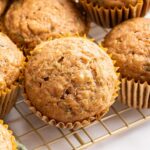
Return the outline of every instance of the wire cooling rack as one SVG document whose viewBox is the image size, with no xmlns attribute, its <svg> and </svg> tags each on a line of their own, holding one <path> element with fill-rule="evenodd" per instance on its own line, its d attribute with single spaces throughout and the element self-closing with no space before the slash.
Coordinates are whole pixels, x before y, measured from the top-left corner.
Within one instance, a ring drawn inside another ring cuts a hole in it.
<svg viewBox="0 0 150 150">
<path fill-rule="evenodd" d="M 150 110 L 139 110 L 128 108 L 127 106 L 123 105 L 118 101 L 111 107 L 109 112 L 103 119 L 99 120 L 88 126 L 84 128 L 78 130 L 74 130 L 60 129 L 50 126 L 46 124 L 38 118 L 30 111 L 26 105 L 23 100 L 24 99 L 21 95 L 22 91 L 15 106 L 11 111 L 9 115 L 5 119 L 6 123 L 8 123 L 10 128 L 14 131 L 16 138 L 30 150 L 72 150 L 72 149 L 76 150 L 83 149 L 93 144 L 109 137 L 113 135 L 121 132 L 146 121 L 150 119 Z M 89 36 L 94 38 L 97 42 L 101 41 L 108 31 L 99 27 L 92 23 Z"/>
</svg>

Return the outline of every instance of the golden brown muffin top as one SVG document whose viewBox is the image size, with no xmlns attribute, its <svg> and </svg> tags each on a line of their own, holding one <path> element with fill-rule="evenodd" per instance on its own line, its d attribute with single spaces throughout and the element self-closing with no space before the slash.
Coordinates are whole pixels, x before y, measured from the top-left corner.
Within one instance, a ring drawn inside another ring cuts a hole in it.
<svg viewBox="0 0 150 150">
<path fill-rule="evenodd" d="M 10 87 L 18 78 L 20 73 L 20 71 L 22 68 L 23 63 L 24 61 L 24 57 L 21 51 L 19 51 L 15 44 L 4 34 L 2 33 L 0 33 L 0 90 L 3 90 Z"/>
<path fill-rule="evenodd" d="M 4 11 L 7 5 L 8 1 L 9 0 L 0 0 L 0 14 L 1 16 Z"/>
<path fill-rule="evenodd" d="M 129 6 L 131 4 L 132 5 L 136 5 L 138 1 L 139 0 L 91 0 L 91 1 L 96 3 L 100 5 L 101 6 L 108 7 L 108 8 L 112 7 L 116 7 Z"/>
<path fill-rule="evenodd" d="M 112 53 L 113 57 L 117 62 L 117 64 L 120 68 L 120 71 L 123 77 L 133 78 L 137 80 L 146 81 L 150 82 L 150 19 L 140 18 L 135 18 L 137 19 L 132 19 L 125 22 L 115 27 L 106 37 L 103 43 L 104 47 L 108 48 L 108 53 Z"/>
<path fill-rule="evenodd" d="M 114 102 L 113 95 L 116 89 L 117 77 L 112 61 L 108 55 L 98 46 L 94 43 L 87 39 L 76 37 L 68 37 L 64 38 L 58 39 L 42 43 L 36 47 L 27 65 L 25 72 L 25 86 L 28 99 L 31 101 L 32 105 L 44 115 L 55 120 L 65 122 L 69 122 L 80 121 L 101 113 L 103 111 L 109 108 L 112 103 Z"/>
<path fill-rule="evenodd" d="M 10 36 L 15 43 L 20 46 L 24 46 L 28 48 L 32 48 L 36 46 L 36 44 L 37 44 L 50 38 L 51 37 L 55 37 L 59 35 L 74 34 L 78 33 L 81 34 L 85 34 L 88 28 L 87 22 L 84 17 L 75 6 L 75 5 L 72 1 L 68 0 L 18 0 L 13 3 L 7 13 L 5 19 L 5 25 L 8 31 Z"/>
<path fill-rule="evenodd" d="M 12 140 L 12 136 L 6 128 L 1 124 L 0 125 L 0 150 L 12 150 L 13 149 Z"/>
</svg>

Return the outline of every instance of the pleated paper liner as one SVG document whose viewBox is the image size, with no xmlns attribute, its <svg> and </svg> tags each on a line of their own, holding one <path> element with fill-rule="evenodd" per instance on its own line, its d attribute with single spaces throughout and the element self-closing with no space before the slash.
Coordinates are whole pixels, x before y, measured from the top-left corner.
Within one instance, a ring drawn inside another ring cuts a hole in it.
<svg viewBox="0 0 150 150">
<path fill-rule="evenodd" d="M 19 84 L 17 83 L 15 84 L 10 87 L 10 89 L 6 89 L 5 91 L 0 92 L 0 118 L 2 118 L 7 114 L 8 114 L 11 109 L 15 103 L 16 102 L 19 91 Z"/>
<path fill-rule="evenodd" d="M 17 144 L 15 138 L 12 134 L 12 131 L 10 130 L 8 130 L 8 125 L 4 124 L 5 123 L 1 120 L 0 119 L 0 124 L 4 126 L 4 128 L 6 128 L 10 134 L 11 136 L 12 150 L 19 150 L 17 148 Z"/>
<path fill-rule="evenodd" d="M 92 123 L 97 120 L 101 119 L 109 110 L 109 108 L 107 108 L 103 110 L 98 114 L 92 117 L 87 118 L 81 121 L 77 121 L 72 123 L 73 122 L 63 123 L 65 122 L 60 122 L 52 118 L 48 118 L 48 117 L 44 115 L 32 105 L 31 101 L 29 100 L 28 99 L 26 94 L 24 94 L 25 98 L 25 100 L 26 104 L 30 107 L 29 108 L 35 115 L 46 123 L 52 126 L 57 126 L 55 127 L 66 129 L 66 128 L 69 129 L 79 129 L 88 125 Z M 118 94 L 118 91 L 120 82 L 118 82 L 117 84 L 116 82 L 116 87 L 115 92 L 112 97 L 112 104 L 114 103 L 116 98 L 117 98 Z"/>
<path fill-rule="evenodd" d="M 106 7 L 96 5 L 92 0 L 79 0 L 80 2 L 80 3 L 89 14 L 92 20 L 98 24 L 104 27 L 111 28 L 109 27 L 113 27 L 118 24 L 128 19 L 143 16 L 141 15 L 145 14 L 148 8 L 147 7 L 145 3 L 145 9 L 143 9 L 143 0 L 138 0 L 137 4 L 134 6 L 130 5 L 127 7 L 117 8 L 119 7 L 111 8 L 104 8 Z M 149 4 L 150 3 L 146 4 L 149 5 Z"/>
<path fill-rule="evenodd" d="M 52 126 L 55 126 L 59 128 L 66 129 L 66 128 L 71 129 L 78 129 L 86 126 L 99 119 L 105 115 L 108 111 L 110 109 L 106 109 L 101 112 L 101 113 L 89 118 L 84 119 L 86 120 L 79 121 L 73 122 L 75 123 L 70 122 L 66 123 L 57 121 L 57 120 L 50 118 L 49 118 L 46 116 L 45 116 L 33 106 L 32 105 L 30 101 L 31 100 L 25 100 L 25 101 L 29 107 L 30 110 L 38 117 L 46 123 Z"/>
<path fill-rule="evenodd" d="M 52 118 L 49 118 L 41 113 L 39 109 L 38 111 L 32 104 L 30 100 L 29 101 L 26 93 L 24 88 L 24 92 L 25 100 L 26 104 L 28 105 L 30 110 L 38 117 L 46 123 L 53 126 L 57 126 L 55 127 L 66 129 L 64 128 L 73 129 L 78 129 L 86 126 L 92 123 L 97 120 L 101 119 L 109 110 L 109 107 L 103 110 L 98 114 L 92 117 L 87 118 L 81 121 L 77 121 L 72 123 L 73 122 L 63 123 L 65 122 L 60 122 Z M 118 96 L 118 94 L 120 82 L 118 81 L 115 86 L 115 91 L 112 97 L 111 104 L 112 105 L 115 101 L 115 100 Z M 118 68 L 115 69 L 118 70 Z"/>
<path fill-rule="evenodd" d="M 125 104 L 129 106 L 130 107 L 136 108 L 139 109 L 146 108 L 150 108 L 150 85 L 146 82 L 142 83 L 138 82 L 135 82 L 134 79 L 130 80 L 126 79 L 127 78 L 122 78 L 121 81 L 121 89 L 119 94 L 119 98 L 123 104 Z"/>
<path fill-rule="evenodd" d="M 150 0 L 143 0 L 144 2 L 143 10 L 142 11 L 142 15 L 144 16 L 150 9 Z"/>
</svg>

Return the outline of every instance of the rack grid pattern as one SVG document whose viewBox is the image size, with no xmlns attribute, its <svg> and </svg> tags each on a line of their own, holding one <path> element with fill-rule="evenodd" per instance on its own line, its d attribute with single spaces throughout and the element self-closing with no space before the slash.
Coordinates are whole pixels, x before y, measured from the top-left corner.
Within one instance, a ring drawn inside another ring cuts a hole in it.
<svg viewBox="0 0 150 150">
<path fill-rule="evenodd" d="M 109 113 L 102 119 L 84 128 L 78 130 L 74 130 L 60 129 L 50 126 L 46 124 L 38 118 L 29 110 L 27 105 L 25 104 L 24 99 L 21 95 L 22 91 L 15 106 L 11 111 L 9 115 L 5 119 L 6 123 L 8 123 L 10 128 L 14 131 L 14 134 L 20 142 L 24 144 L 29 150 L 61 150 L 62 148 L 66 150 L 80 150 L 85 148 L 95 143 L 128 129 L 146 121 L 150 119 L 150 110 L 139 110 L 133 109 L 121 104 L 118 100 L 110 109 Z M 93 37 L 97 42 L 101 41 L 108 31 L 99 27 L 92 23 L 90 32 L 88 37 Z"/>
</svg>

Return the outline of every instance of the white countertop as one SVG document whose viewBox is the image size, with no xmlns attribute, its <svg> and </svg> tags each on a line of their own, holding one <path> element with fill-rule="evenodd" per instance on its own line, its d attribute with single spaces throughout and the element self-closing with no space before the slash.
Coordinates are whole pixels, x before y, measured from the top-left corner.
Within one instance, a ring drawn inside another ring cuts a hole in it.
<svg viewBox="0 0 150 150">
<path fill-rule="evenodd" d="M 149 121 L 145 123 L 140 125 L 140 126 L 130 129 L 129 130 L 117 135 L 115 135 L 111 137 L 106 140 L 102 141 L 101 142 L 94 145 L 88 148 L 87 150 L 150 150 L 150 121 Z"/>
</svg>

